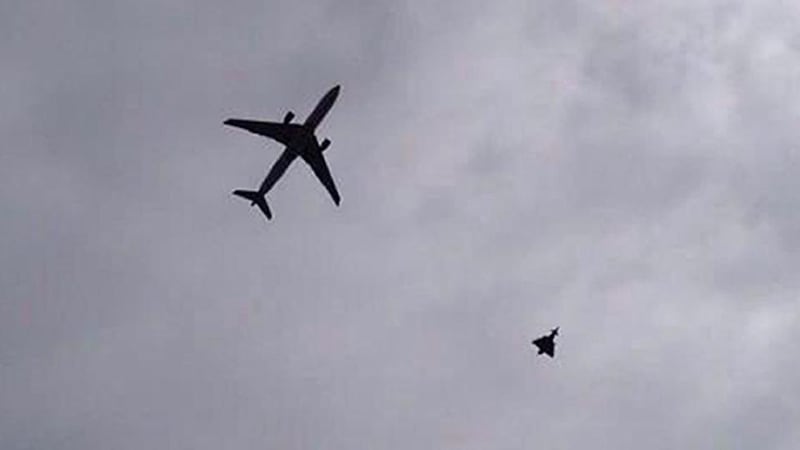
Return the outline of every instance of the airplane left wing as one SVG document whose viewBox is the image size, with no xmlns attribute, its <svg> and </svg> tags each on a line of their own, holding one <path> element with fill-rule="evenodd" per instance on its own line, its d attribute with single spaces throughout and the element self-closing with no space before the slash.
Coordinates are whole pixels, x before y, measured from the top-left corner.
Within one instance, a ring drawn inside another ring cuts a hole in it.
<svg viewBox="0 0 800 450">
<path fill-rule="evenodd" d="M 303 155 L 303 158 L 310 167 L 317 177 L 327 190 L 335 203 L 338 206 L 340 202 L 340 197 L 324 157 L 321 152 L 313 152 Z"/>
<path fill-rule="evenodd" d="M 295 135 L 300 131 L 301 126 L 297 124 L 289 124 L 273 122 L 257 121 L 238 119 L 229 119 L 224 122 L 225 125 L 241 128 L 256 134 L 270 138 L 284 145 L 289 146 Z"/>
</svg>

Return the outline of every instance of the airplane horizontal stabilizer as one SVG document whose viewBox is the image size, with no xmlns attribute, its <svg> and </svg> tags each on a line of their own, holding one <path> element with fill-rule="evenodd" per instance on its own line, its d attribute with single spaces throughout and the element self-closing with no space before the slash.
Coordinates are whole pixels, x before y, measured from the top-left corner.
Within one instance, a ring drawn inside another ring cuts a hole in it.
<svg viewBox="0 0 800 450">
<path fill-rule="evenodd" d="M 232 194 L 251 201 L 251 206 L 257 205 L 262 212 L 268 220 L 272 218 L 272 214 L 267 203 L 265 198 L 265 194 L 257 191 L 239 190 L 235 190 Z"/>
</svg>

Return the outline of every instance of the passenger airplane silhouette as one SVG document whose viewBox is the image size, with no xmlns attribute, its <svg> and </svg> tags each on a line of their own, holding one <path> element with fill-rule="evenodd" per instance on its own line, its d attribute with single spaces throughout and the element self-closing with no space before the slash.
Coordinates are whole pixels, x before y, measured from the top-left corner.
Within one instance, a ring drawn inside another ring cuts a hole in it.
<svg viewBox="0 0 800 450">
<path fill-rule="evenodd" d="M 299 156 L 309 165 L 314 173 L 327 190 L 337 206 L 340 202 L 340 197 L 322 152 L 327 149 L 331 142 L 326 138 L 320 143 L 315 133 L 316 128 L 332 107 L 340 91 L 341 86 L 337 85 L 327 92 L 319 102 L 303 124 L 291 123 L 295 115 L 291 110 L 287 112 L 282 123 L 236 119 L 229 119 L 224 122 L 225 125 L 236 127 L 270 138 L 284 145 L 286 148 L 272 167 L 257 191 L 241 190 L 235 190 L 232 194 L 251 201 L 251 206 L 257 205 L 268 219 L 272 219 L 272 214 L 266 201 L 265 196 L 294 160 Z"/>
</svg>

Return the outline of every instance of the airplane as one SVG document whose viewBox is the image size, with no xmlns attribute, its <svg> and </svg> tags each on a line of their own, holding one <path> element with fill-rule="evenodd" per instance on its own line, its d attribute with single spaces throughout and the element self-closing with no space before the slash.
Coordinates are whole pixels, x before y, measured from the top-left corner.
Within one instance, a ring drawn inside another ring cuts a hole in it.
<svg viewBox="0 0 800 450">
<path fill-rule="evenodd" d="M 265 196 L 290 165 L 298 156 L 306 162 L 326 189 L 338 207 L 340 201 L 340 197 L 329 169 L 322 153 L 327 149 L 331 142 L 327 137 L 320 143 L 315 133 L 316 129 L 333 105 L 339 94 L 340 86 L 336 85 L 326 93 L 316 106 L 312 112 L 302 124 L 292 123 L 295 114 L 289 110 L 281 123 L 238 119 L 228 119 L 223 123 L 228 126 L 237 127 L 274 140 L 284 145 L 285 149 L 268 173 L 257 191 L 245 190 L 235 190 L 232 194 L 251 201 L 251 206 L 258 206 L 268 220 L 272 218 L 272 214 L 266 201 Z"/>
<path fill-rule="evenodd" d="M 557 328 L 552 329 L 549 335 L 540 337 L 532 341 L 532 344 L 538 348 L 538 354 L 546 354 L 552 358 L 554 357 L 555 349 L 555 344 L 554 339 L 558 334 L 559 327 L 555 327 Z"/>
</svg>

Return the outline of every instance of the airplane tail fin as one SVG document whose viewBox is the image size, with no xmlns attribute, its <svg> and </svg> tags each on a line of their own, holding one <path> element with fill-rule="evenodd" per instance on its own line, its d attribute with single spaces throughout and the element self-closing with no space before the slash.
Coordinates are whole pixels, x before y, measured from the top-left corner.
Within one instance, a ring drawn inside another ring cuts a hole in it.
<svg viewBox="0 0 800 450">
<path fill-rule="evenodd" d="M 232 194 L 241 197 L 247 200 L 251 201 L 251 206 L 257 205 L 262 212 L 268 220 L 272 218 L 272 214 L 266 201 L 265 195 L 260 192 L 256 191 L 240 190 L 235 190 Z"/>
</svg>

